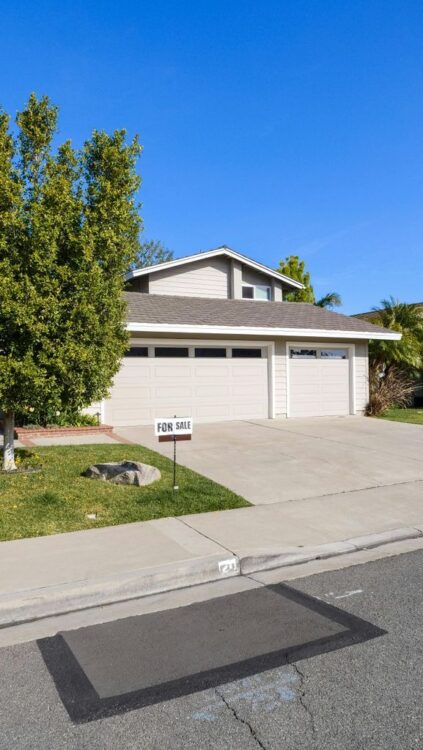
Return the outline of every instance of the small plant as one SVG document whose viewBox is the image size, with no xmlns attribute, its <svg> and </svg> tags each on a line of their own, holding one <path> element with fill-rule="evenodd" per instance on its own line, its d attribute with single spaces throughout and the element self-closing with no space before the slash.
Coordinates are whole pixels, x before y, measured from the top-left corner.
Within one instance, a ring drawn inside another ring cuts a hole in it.
<svg viewBox="0 0 423 750">
<path fill-rule="evenodd" d="M 16 421 L 19 426 L 32 428 L 43 427 L 66 427 L 70 426 L 74 427 L 85 426 L 97 426 L 98 422 L 98 418 L 94 415 L 86 414 L 76 411 L 65 410 L 61 411 L 42 409 L 29 411 L 18 413 Z"/>
<path fill-rule="evenodd" d="M 86 414 L 81 413 L 76 415 L 75 426 L 97 426 L 99 423 L 97 416 Z"/>
<path fill-rule="evenodd" d="M 395 407 L 400 408 L 404 408 L 410 405 L 415 387 L 415 382 L 398 367 L 392 366 L 387 370 L 376 367 L 371 368 L 370 373 L 370 398 L 366 413 L 371 416 L 377 416 L 389 409 Z"/>
</svg>

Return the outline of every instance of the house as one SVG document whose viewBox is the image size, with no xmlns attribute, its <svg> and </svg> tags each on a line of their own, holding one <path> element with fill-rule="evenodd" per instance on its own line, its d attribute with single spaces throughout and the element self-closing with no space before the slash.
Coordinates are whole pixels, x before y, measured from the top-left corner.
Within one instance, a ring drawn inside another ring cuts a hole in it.
<svg viewBox="0 0 423 750">
<path fill-rule="evenodd" d="M 198 422 L 286 417 L 331 416 L 363 413 L 368 400 L 368 339 L 399 339 L 399 334 L 358 319 L 325 310 L 310 304 L 286 302 L 283 297 L 301 284 L 225 246 L 213 250 L 131 271 L 127 276 L 125 297 L 127 301 L 130 344 L 108 398 L 100 406 L 102 421 L 115 426 L 150 424 L 157 417 L 190 415 Z"/>
</svg>

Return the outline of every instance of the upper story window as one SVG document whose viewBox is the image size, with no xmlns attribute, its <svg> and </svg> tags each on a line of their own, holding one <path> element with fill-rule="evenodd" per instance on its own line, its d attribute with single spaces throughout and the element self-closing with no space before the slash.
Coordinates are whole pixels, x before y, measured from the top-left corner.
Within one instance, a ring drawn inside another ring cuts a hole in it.
<svg viewBox="0 0 423 750">
<path fill-rule="evenodd" d="M 260 285 L 244 284 L 242 286 L 242 297 L 245 299 L 267 300 L 267 301 L 271 299 L 271 286 Z"/>
</svg>

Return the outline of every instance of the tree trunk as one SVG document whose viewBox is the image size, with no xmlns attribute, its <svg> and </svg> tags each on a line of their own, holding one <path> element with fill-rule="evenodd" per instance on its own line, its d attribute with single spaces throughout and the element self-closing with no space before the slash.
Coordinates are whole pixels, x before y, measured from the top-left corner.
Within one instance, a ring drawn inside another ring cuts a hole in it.
<svg viewBox="0 0 423 750">
<path fill-rule="evenodd" d="M 15 416 L 13 411 L 10 411 L 4 414 L 4 428 L 3 451 L 3 470 L 8 471 L 13 471 L 17 469 L 14 458 L 14 420 Z"/>
</svg>

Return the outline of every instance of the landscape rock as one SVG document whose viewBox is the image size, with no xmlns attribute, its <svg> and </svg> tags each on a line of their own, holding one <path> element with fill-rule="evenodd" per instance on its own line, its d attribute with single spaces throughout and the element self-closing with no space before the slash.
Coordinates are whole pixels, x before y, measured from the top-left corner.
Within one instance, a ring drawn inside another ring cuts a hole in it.
<svg viewBox="0 0 423 750">
<path fill-rule="evenodd" d="M 123 462 L 98 464 L 90 466 L 84 473 L 86 477 L 103 481 L 108 481 L 115 484 L 123 484 L 141 486 L 149 485 L 161 478 L 161 473 L 156 467 L 138 462 L 128 461 L 121 461 Z"/>
</svg>

